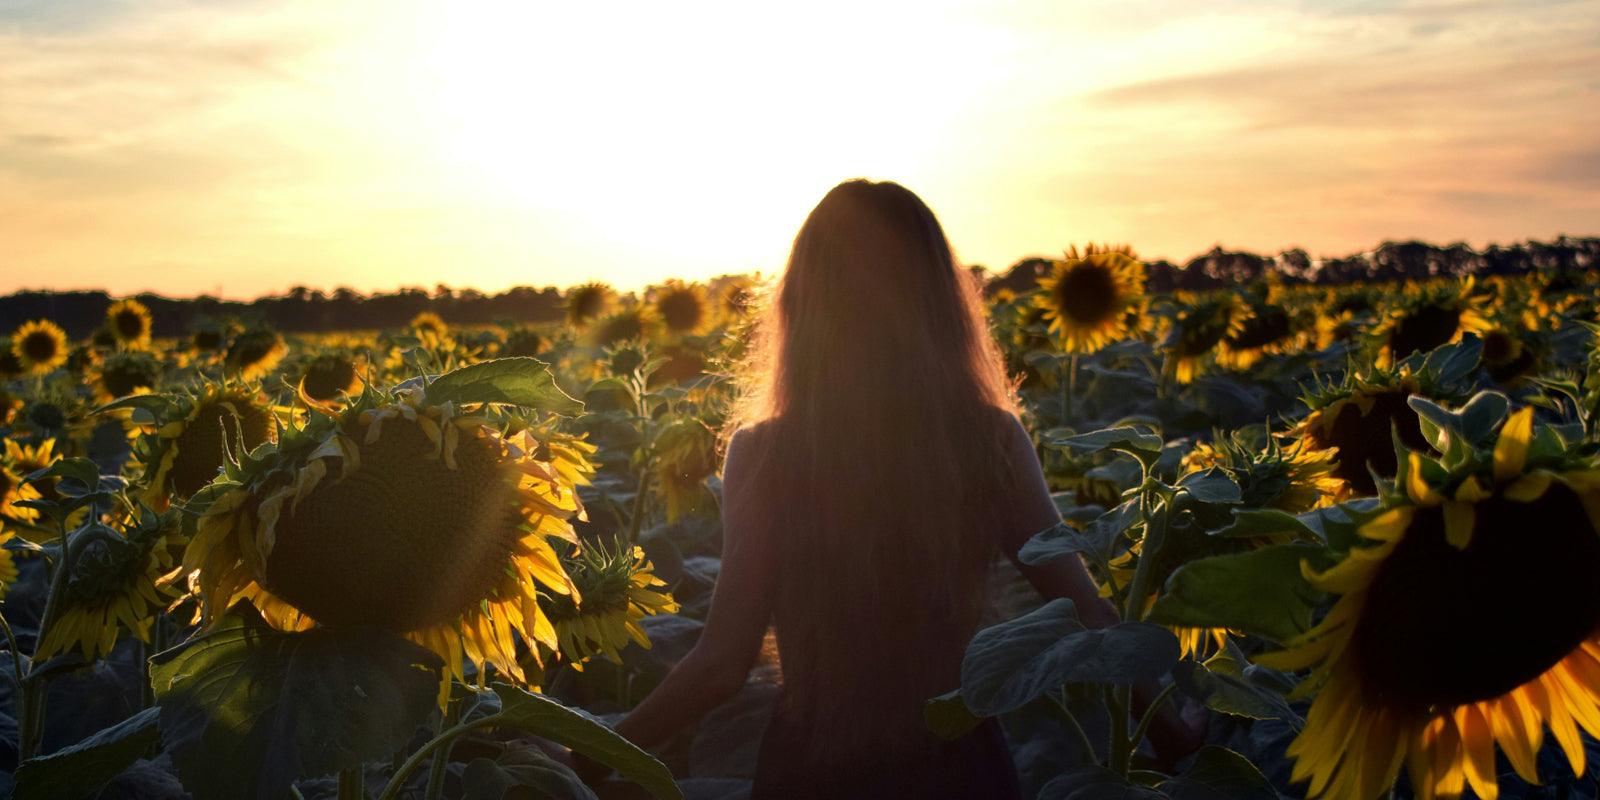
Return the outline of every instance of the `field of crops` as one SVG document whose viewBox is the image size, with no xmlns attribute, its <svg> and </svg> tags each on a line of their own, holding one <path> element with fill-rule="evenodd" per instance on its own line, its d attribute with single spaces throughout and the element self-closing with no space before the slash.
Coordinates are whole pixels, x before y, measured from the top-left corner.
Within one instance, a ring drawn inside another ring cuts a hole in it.
<svg viewBox="0 0 1600 800">
<path fill-rule="evenodd" d="M 459 327 L 425 313 L 404 329 L 286 336 L 246 319 L 210 319 L 179 340 L 152 339 L 149 313 L 134 299 L 113 304 L 96 334 L 74 343 L 49 319 L 25 321 L 0 342 L 0 569 L 5 655 L 0 658 L 0 766 L 18 798 L 743 797 L 774 689 L 766 660 L 735 699 L 651 757 L 600 724 L 635 705 L 696 640 L 719 566 L 720 437 L 763 290 L 752 281 L 725 278 L 705 285 L 673 281 L 626 297 L 596 283 L 568 290 L 564 324 Z M 1600 327 L 1600 271 L 1571 271 L 1330 286 L 1270 279 L 1208 292 L 1147 293 L 1145 267 L 1127 250 L 1090 247 L 1052 263 L 1036 286 L 990 292 L 990 315 L 1064 521 L 1023 548 L 1023 563 L 1082 557 L 1125 622 L 1086 630 L 1068 599 L 1043 601 L 1002 561 L 992 623 L 972 640 L 957 688 L 927 704 L 928 725 L 950 738 L 999 716 L 1027 792 L 1040 798 L 1595 797 L 1585 766 L 1600 757 Z M 1162 686 L 1155 703 L 1203 724 L 1206 747 L 1175 765 L 1153 762 L 1133 684 Z M 616 770 L 591 789 L 533 738 L 550 739 Z"/>
</svg>

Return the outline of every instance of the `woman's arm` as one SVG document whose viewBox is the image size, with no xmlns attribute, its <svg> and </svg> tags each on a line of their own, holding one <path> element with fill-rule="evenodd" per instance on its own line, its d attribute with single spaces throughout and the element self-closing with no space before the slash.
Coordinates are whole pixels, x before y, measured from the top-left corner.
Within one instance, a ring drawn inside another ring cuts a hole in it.
<svg viewBox="0 0 1600 800">
<path fill-rule="evenodd" d="M 1050 494 L 1043 470 L 1030 436 L 1021 423 L 1014 416 L 1008 432 L 1008 459 L 1018 483 L 1019 495 L 1013 499 L 1014 511 L 1001 538 L 1005 555 L 1045 599 L 1068 598 L 1074 602 L 1080 621 L 1089 628 L 1100 628 L 1116 624 L 1119 620 L 1114 605 L 1099 596 L 1099 590 L 1079 558 L 1062 558 L 1037 566 L 1023 564 L 1018 557 L 1019 550 L 1032 536 L 1061 522 L 1061 516 Z"/>
<path fill-rule="evenodd" d="M 777 583 L 776 559 L 766 532 L 759 529 L 763 502 L 748 489 L 748 433 L 740 432 L 731 437 L 724 468 L 723 499 L 724 544 L 723 558 L 707 619 L 698 641 L 685 658 L 675 665 L 663 681 L 615 728 L 619 734 L 646 749 L 660 743 L 731 697 L 742 687 L 755 660 L 769 624 Z"/>
</svg>

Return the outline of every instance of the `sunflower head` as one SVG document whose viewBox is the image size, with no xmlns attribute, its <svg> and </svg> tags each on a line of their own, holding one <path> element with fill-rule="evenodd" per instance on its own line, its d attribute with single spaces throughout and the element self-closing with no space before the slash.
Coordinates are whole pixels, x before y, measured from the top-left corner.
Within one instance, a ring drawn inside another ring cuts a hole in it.
<svg viewBox="0 0 1600 800">
<path fill-rule="evenodd" d="M 13 354 L 25 371 L 31 374 L 45 374 L 66 362 L 68 353 L 67 338 L 65 332 L 53 322 L 46 320 L 34 320 L 21 325 L 12 336 L 12 348 Z"/>
<path fill-rule="evenodd" d="M 1286 308 L 1274 303 L 1258 302 L 1251 304 L 1236 332 L 1226 335 L 1219 344 L 1217 359 L 1223 366 L 1236 370 L 1247 370 L 1267 355 L 1292 351 L 1298 343 L 1297 331 L 1292 316 Z"/>
<path fill-rule="evenodd" d="M 1289 434 L 1297 441 L 1294 447 L 1313 452 L 1332 452 L 1338 462 L 1331 474 L 1345 485 L 1344 495 L 1370 496 L 1378 491 L 1372 472 L 1384 477 L 1394 476 L 1396 465 L 1394 434 L 1408 448 L 1427 451 L 1431 447 L 1423 435 L 1417 414 L 1407 402 L 1411 395 L 1420 394 L 1426 397 L 1456 399 L 1455 395 L 1425 375 L 1403 368 L 1399 370 L 1375 369 L 1365 376 L 1349 372 L 1339 384 L 1320 386 L 1303 399 L 1311 411 Z"/>
<path fill-rule="evenodd" d="M 601 282 L 590 282 L 569 289 L 564 299 L 565 312 L 568 323 L 574 325 L 582 325 L 597 318 L 603 314 L 613 301 L 615 293 L 609 285 Z"/>
<path fill-rule="evenodd" d="M 1338 502 L 1345 495 L 1344 483 L 1334 475 L 1336 462 L 1334 450 L 1314 449 L 1301 440 L 1285 446 L 1269 436 L 1262 446 L 1243 431 L 1229 433 L 1218 433 L 1210 443 L 1198 443 L 1181 461 L 1181 473 L 1188 474 L 1218 467 L 1241 487 L 1242 508 L 1270 508 L 1297 514 Z"/>
<path fill-rule="evenodd" d="M 105 401 L 149 391 L 155 388 L 160 377 L 161 365 L 150 353 L 143 351 L 126 351 L 108 354 L 100 366 L 97 382 L 97 395 Z"/>
<path fill-rule="evenodd" d="M 361 386 L 360 376 L 356 363 L 350 356 L 339 352 L 331 351 L 313 357 L 305 365 L 299 383 L 300 390 L 314 401 L 325 402 L 336 400 L 342 396 L 358 394 Z"/>
<path fill-rule="evenodd" d="M 669 280 L 656 291 L 654 301 L 655 314 L 670 333 L 681 335 L 694 334 L 702 331 L 711 320 L 711 312 L 707 304 L 703 287 L 678 280 Z"/>
<path fill-rule="evenodd" d="M 449 327 L 437 313 L 430 311 L 423 311 L 414 316 L 408 324 L 410 330 L 426 347 L 435 347 L 444 342 L 449 334 Z"/>
<path fill-rule="evenodd" d="M 567 563 L 577 591 L 572 594 L 554 597 L 551 602 L 550 617 L 555 626 L 561 654 L 576 667 L 597 655 L 615 663 L 621 663 L 620 651 L 631 641 L 648 650 L 651 645 L 639 621 L 649 616 L 676 612 L 680 607 L 666 590 L 666 583 L 654 575 L 652 566 L 641 547 L 592 543 Z"/>
<path fill-rule="evenodd" d="M 1248 310 L 1238 295 L 1232 292 L 1220 292 L 1182 304 L 1176 311 L 1163 344 L 1166 353 L 1168 368 L 1179 383 L 1188 383 L 1202 371 L 1207 359 L 1226 338 L 1243 332 Z"/>
<path fill-rule="evenodd" d="M 1482 344 L 1482 365 L 1493 380 L 1504 385 L 1513 385 L 1519 383 L 1535 370 L 1539 360 L 1538 353 L 1540 348 L 1536 346 L 1536 335 L 1529 335 L 1510 325 L 1495 325 L 1481 334 Z"/>
<path fill-rule="evenodd" d="M 135 298 L 125 298 L 110 305 L 106 313 L 105 329 L 116 344 L 130 348 L 141 348 L 148 345 L 152 334 L 152 317 L 147 307 Z"/>
<path fill-rule="evenodd" d="M 755 305 L 756 297 L 753 284 L 750 280 L 743 278 L 733 278 L 726 281 L 718 291 L 718 304 L 724 316 L 731 319 L 741 318 L 747 315 Z"/>
<path fill-rule="evenodd" d="M 655 468 L 655 483 L 665 505 L 669 522 L 675 521 L 694 506 L 696 500 L 703 492 L 704 481 L 715 473 L 717 467 L 716 436 L 705 423 L 696 418 L 686 417 L 669 423 L 660 430 L 652 444 Z"/>
<path fill-rule="evenodd" d="M 123 403 L 140 408 L 151 416 L 147 430 L 134 445 L 135 454 L 144 467 L 144 502 L 154 508 L 164 508 L 171 499 L 187 499 L 220 475 L 230 453 L 236 458 L 275 438 L 276 422 L 268 402 L 255 387 L 223 383 L 209 384 L 200 391 L 135 397 Z"/>
<path fill-rule="evenodd" d="M 1475 309 L 1470 298 L 1470 283 L 1422 287 L 1404 294 L 1383 328 L 1379 363 L 1385 365 L 1395 363 L 1415 353 L 1428 353 L 1444 345 L 1460 340 L 1465 333 L 1485 330 L 1488 323 Z"/>
<path fill-rule="evenodd" d="M 123 631 L 130 632 L 142 641 L 149 642 L 152 623 L 176 595 L 168 586 L 175 575 L 173 552 L 181 546 L 182 524 L 178 511 L 169 511 L 159 515 L 142 508 L 137 517 L 113 527 L 93 521 L 71 534 L 72 567 L 65 579 L 59 614 L 39 644 L 40 658 L 76 649 L 90 661 L 108 655 Z"/>
<path fill-rule="evenodd" d="M 632 305 L 618 310 L 596 321 L 589 332 L 592 343 L 602 347 L 609 347 L 631 340 L 647 338 L 653 326 L 654 319 L 644 306 Z"/>
<path fill-rule="evenodd" d="M 190 343 L 194 350 L 201 353 L 214 353 L 221 352 L 227 346 L 230 333 L 228 324 L 212 321 L 205 321 L 196 325 L 190 339 Z"/>
<path fill-rule="evenodd" d="M 538 356 L 548 349 L 551 343 L 548 338 L 535 328 L 520 326 L 507 331 L 505 340 L 500 347 L 500 355 L 511 357 L 533 357 Z"/>
<path fill-rule="evenodd" d="M 1339 598 L 1321 624 L 1256 660 L 1278 669 L 1312 669 L 1302 691 L 1319 690 L 1303 731 L 1291 747 L 1295 780 L 1309 780 L 1312 797 L 1372 797 L 1383 793 L 1405 763 L 1419 797 L 1459 797 L 1468 786 L 1480 797 L 1497 797 L 1494 745 L 1498 744 L 1522 779 L 1537 784 L 1537 756 L 1547 727 L 1579 774 L 1585 765 L 1579 727 L 1600 735 L 1600 597 L 1589 588 L 1600 565 L 1600 470 L 1590 452 L 1550 428 L 1536 428 L 1532 407 L 1506 417 L 1497 437 L 1485 446 L 1455 446 L 1438 460 L 1413 452 L 1403 461 L 1392 490 L 1383 492 L 1381 511 L 1360 527 L 1358 540 L 1338 564 L 1321 572 L 1301 565 L 1312 586 Z M 1515 643 L 1485 642 L 1485 637 L 1515 630 Z"/>
<path fill-rule="evenodd" d="M 440 654 L 459 679 L 464 658 L 522 680 L 515 637 L 555 648 L 555 633 L 540 603 L 541 597 L 575 591 L 557 552 L 578 544 L 570 521 L 583 513 L 574 487 L 586 476 L 584 449 L 531 423 L 533 410 L 506 406 L 502 393 L 479 397 L 493 381 L 481 376 L 528 369 L 508 360 L 476 364 L 426 382 L 419 379 L 385 392 L 370 388 L 344 409 L 318 409 L 303 426 L 285 428 L 280 437 L 225 467 L 225 475 L 205 490 L 207 500 L 199 528 L 185 555 L 185 570 L 197 570 L 208 621 L 237 599 L 249 599 L 272 625 L 295 630 L 316 623 L 333 626 L 369 625 L 396 631 Z M 570 413 L 577 405 L 564 400 L 548 410 Z M 547 393 L 532 403 L 554 402 Z"/>
<path fill-rule="evenodd" d="M 1037 299 L 1050 333 L 1058 338 L 1063 350 L 1074 353 L 1091 353 L 1121 338 L 1127 331 L 1125 316 L 1129 308 L 1141 299 L 1144 289 L 1144 267 L 1128 247 L 1109 248 L 1090 245 L 1081 255 L 1075 248 L 1069 249 L 1064 260 L 1055 263 L 1049 274 L 1040 281 L 1040 292 Z"/>
<path fill-rule="evenodd" d="M 282 337 L 275 331 L 265 328 L 256 328 L 244 332 L 237 336 L 226 350 L 225 364 L 229 373 L 243 381 L 257 381 L 270 373 L 288 353 L 288 349 Z"/>
</svg>

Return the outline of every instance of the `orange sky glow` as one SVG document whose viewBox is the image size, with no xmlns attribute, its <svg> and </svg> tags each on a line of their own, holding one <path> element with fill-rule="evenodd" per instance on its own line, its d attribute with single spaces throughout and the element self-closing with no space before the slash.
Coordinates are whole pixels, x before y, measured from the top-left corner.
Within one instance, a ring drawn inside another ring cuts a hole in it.
<svg viewBox="0 0 1600 800">
<path fill-rule="evenodd" d="M 1215 244 L 1267 252 L 1300 245 L 1315 255 L 1342 255 L 1395 237 L 1485 243 L 1600 233 L 1600 2 L 1384 2 L 937 0 L 900 4 L 861 2 L 488 3 L 403 0 L 351 2 L 0 0 L 0 293 L 33 287 L 253 297 L 298 286 L 379 290 L 440 284 L 489 290 L 604 280 L 627 289 L 668 278 L 778 270 L 802 217 L 835 181 L 856 176 L 899 180 L 930 202 L 964 261 L 997 268 L 1085 240 L 1128 242 L 1147 258 L 1185 259 Z"/>
</svg>

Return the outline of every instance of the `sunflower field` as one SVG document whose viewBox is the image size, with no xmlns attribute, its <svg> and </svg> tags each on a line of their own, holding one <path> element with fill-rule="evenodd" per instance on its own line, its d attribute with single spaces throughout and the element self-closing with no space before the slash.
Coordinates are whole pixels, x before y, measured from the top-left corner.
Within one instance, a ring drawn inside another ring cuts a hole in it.
<svg viewBox="0 0 1600 800">
<path fill-rule="evenodd" d="M 246 318 L 204 321 L 178 339 L 153 337 L 150 312 L 135 298 L 112 303 L 94 334 L 75 342 L 51 319 L 17 320 L 0 341 L 0 670 L 0 780 L 16 798 L 737 798 L 746 794 L 778 667 L 766 655 L 737 698 L 652 756 L 605 726 L 639 701 L 696 640 L 720 564 L 720 438 L 763 287 L 753 278 L 698 283 L 671 281 L 631 295 L 594 282 L 567 290 L 562 323 L 459 326 L 426 312 L 401 329 L 288 335 Z M 1206 292 L 1147 292 L 1147 268 L 1129 247 L 1070 249 L 1028 286 L 990 291 L 988 311 L 1063 519 L 1022 548 L 1024 565 L 1080 557 L 1124 622 L 1087 629 L 1069 599 L 1041 600 L 1003 560 L 990 621 L 969 644 L 958 687 L 926 704 L 929 728 L 947 738 L 999 717 L 1026 789 L 1039 798 L 1595 798 L 1600 743 L 1600 272 L 1551 272 L 1326 286 L 1274 277 Z M 1182 716 L 1203 730 L 1204 746 L 1173 763 L 1147 743 L 1159 715 Z M 552 742 L 614 770 L 591 786 L 566 766 Z"/>
</svg>

